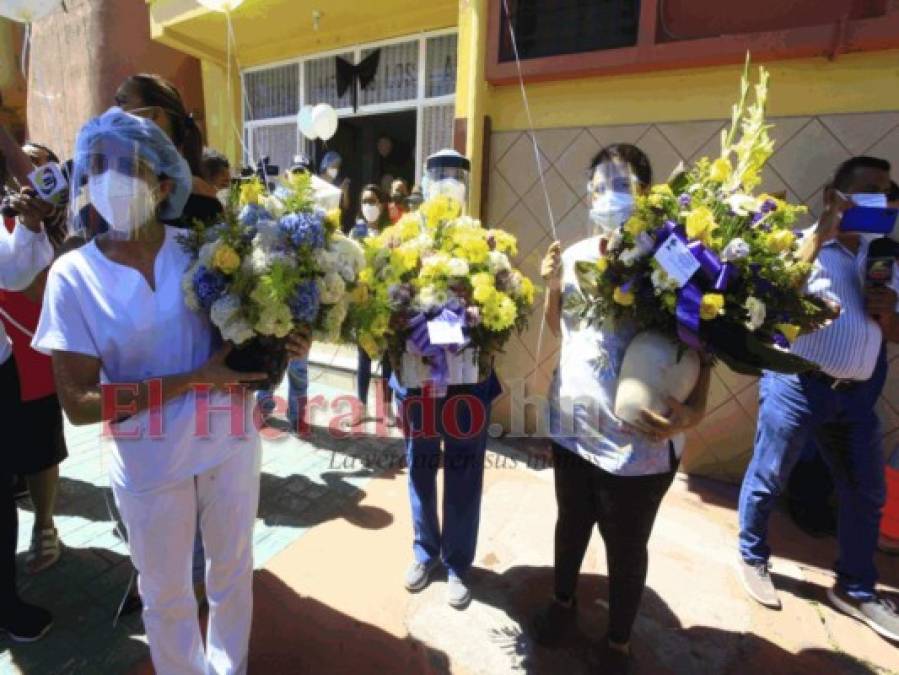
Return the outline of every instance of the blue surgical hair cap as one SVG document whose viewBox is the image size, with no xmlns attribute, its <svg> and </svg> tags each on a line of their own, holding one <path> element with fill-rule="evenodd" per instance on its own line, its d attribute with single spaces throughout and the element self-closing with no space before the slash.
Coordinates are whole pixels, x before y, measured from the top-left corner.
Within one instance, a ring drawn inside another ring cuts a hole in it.
<svg viewBox="0 0 899 675">
<path fill-rule="evenodd" d="M 327 152 L 322 159 L 320 165 L 320 171 L 322 172 L 326 171 L 329 167 L 338 162 L 342 162 L 342 158 L 338 152 L 332 150 Z"/>
<path fill-rule="evenodd" d="M 101 115 L 90 120 L 83 126 L 77 137 L 74 156 L 74 168 L 72 186 L 72 204 L 76 206 L 77 194 L 86 181 L 91 156 L 97 153 L 95 149 L 102 140 L 132 146 L 138 157 L 147 163 L 157 176 L 162 175 L 174 182 L 174 188 L 164 203 L 160 205 L 160 219 L 173 220 L 180 216 L 191 192 L 192 178 L 190 167 L 168 136 L 153 121 L 124 112 L 118 107 L 112 107 Z"/>
</svg>

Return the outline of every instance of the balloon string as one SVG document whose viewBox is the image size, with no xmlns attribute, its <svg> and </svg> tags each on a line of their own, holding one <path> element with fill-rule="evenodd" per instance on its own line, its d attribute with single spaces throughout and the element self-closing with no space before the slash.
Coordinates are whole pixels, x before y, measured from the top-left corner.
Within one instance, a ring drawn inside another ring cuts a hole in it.
<svg viewBox="0 0 899 675">
<path fill-rule="evenodd" d="M 225 10 L 226 28 L 226 51 L 227 103 L 229 107 L 228 116 L 231 121 L 232 128 L 243 154 L 243 163 L 252 161 L 243 133 L 237 124 L 233 108 L 232 60 L 239 75 L 240 71 L 240 64 L 237 54 L 236 38 L 233 27 L 230 10 Z M 242 102 L 249 118 L 253 117 L 248 96 L 243 86 L 241 86 L 242 94 Z"/>
<path fill-rule="evenodd" d="M 20 66 L 21 72 L 27 83 L 28 77 L 28 65 L 30 60 L 31 24 L 29 21 L 25 26 L 23 38 L 23 45 L 20 60 Z"/>
<path fill-rule="evenodd" d="M 503 4 L 516 65 L 523 106 L 525 110 L 528 124 L 528 132 L 531 138 L 536 166 L 542 189 L 552 234 L 554 242 L 559 240 L 550 198 L 541 162 L 539 148 L 536 136 L 534 123 L 522 70 L 521 61 L 517 43 L 516 33 L 513 25 L 508 0 L 503 0 Z M 532 374 L 531 386 L 536 386 L 536 378 L 540 371 L 542 350 L 546 326 L 546 313 L 544 310 L 541 314 L 541 319 L 535 356 L 535 368 Z"/>
</svg>

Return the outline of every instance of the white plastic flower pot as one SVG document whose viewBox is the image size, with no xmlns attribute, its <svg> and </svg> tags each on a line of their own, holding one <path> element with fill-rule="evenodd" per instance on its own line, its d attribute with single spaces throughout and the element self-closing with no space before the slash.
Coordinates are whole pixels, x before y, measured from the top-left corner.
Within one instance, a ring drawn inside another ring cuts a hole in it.
<svg viewBox="0 0 899 675">
<path fill-rule="evenodd" d="M 635 336 L 626 350 L 620 372 L 614 410 L 616 416 L 626 423 L 635 424 L 640 421 L 642 410 L 646 409 L 666 416 L 670 411 L 666 399 L 670 396 L 682 402 L 689 397 L 697 383 L 700 371 L 700 358 L 694 350 L 685 348 L 669 337 L 655 331 L 644 331 Z"/>
<path fill-rule="evenodd" d="M 447 362 L 448 371 L 447 385 L 474 384 L 479 382 L 479 361 L 477 349 L 466 349 L 456 354 L 448 355 Z M 431 367 L 420 357 L 404 352 L 399 376 L 403 386 L 407 388 L 421 388 L 424 383 L 432 379 Z"/>
</svg>

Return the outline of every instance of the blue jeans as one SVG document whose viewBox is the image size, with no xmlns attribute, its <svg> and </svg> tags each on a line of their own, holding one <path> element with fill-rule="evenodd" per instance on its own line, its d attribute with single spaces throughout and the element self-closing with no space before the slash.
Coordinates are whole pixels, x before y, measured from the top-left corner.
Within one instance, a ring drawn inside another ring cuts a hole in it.
<svg viewBox="0 0 899 675">
<path fill-rule="evenodd" d="M 367 402 L 368 398 L 369 387 L 371 379 L 371 368 L 372 364 L 371 359 L 366 351 L 359 347 L 358 351 L 357 374 L 357 396 L 364 406 Z M 390 380 L 392 373 L 390 362 L 386 353 L 381 356 L 380 362 L 381 366 L 381 377 L 385 383 Z M 385 395 L 386 403 L 390 403 L 390 388 L 386 387 Z"/>
<path fill-rule="evenodd" d="M 290 361 L 287 371 L 288 385 L 288 406 L 287 417 L 294 428 L 305 417 L 306 401 L 308 394 L 308 359 L 295 359 Z M 275 408 L 276 404 L 271 390 L 260 390 L 257 394 L 257 403 L 264 412 L 271 413 Z"/>
<path fill-rule="evenodd" d="M 496 376 L 492 374 L 478 385 L 450 385 L 445 397 L 422 399 L 421 390 L 403 389 L 393 377 L 391 384 L 395 391 L 403 426 L 409 475 L 409 491 L 414 532 L 413 550 L 416 561 L 427 564 L 440 558 L 450 574 L 460 578 L 469 570 L 474 559 L 478 535 L 485 455 L 491 406 L 501 389 Z M 438 516 L 436 477 L 441 461 L 441 441 L 443 445 L 444 488 L 442 530 Z"/>
<path fill-rule="evenodd" d="M 816 441 L 833 477 L 839 500 L 837 582 L 842 589 L 857 599 L 868 599 L 873 596 L 877 573 L 873 560 L 877 545 L 881 512 L 885 499 L 885 469 L 880 440 L 880 426 L 874 408 L 887 376 L 887 361 L 883 349 L 871 379 L 846 389 L 834 390 L 823 378 L 812 375 L 785 375 L 766 372 L 760 381 L 760 407 L 753 456 L 743 481 L 739 499 L 740 553 L 747 563 L 765 563 L 771 554 L 767 541 L 768 520 L 774 504 L 809 441 Z"/>
</svg>

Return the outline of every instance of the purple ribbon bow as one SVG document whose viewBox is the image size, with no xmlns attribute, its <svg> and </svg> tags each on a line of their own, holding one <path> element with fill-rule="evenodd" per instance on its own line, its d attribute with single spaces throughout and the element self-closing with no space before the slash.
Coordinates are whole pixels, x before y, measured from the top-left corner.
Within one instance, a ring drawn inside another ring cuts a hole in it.
<svg viewBox="0 0 899 675">
<path fill-rule="evenodd" d="M 715 292 L 724 293 L 739 271 L 731 262 L 722 263 L 718 256 L 701 242 L 697 241 L 689 242 L 683 227 L 670 220 L 656 231 L 655 251 L 672 235 L 681 240 L 699 264 L 699 270 Z M 700 323 L 700 309 L 703 292 L 696 273 L 677 293 L 676 316 L 678 324 L 678 337 L 693 349 L 702 350 L 702 343 L 699 335 Z"/>
<path fill-rule="evenodd" d="M 454 345 L 435 345 L 431 343 L 428 322 L 434 320 L 438 320 L 451 324 L 462 325 L 465 333 L 465 309 L 460 303 L 452 303 L 443 307 L 437 315 L 430 318 L 425 313 L 419 313 L 410 319 L 409 324 L 411 331 L 406 344 L 407 351 L 412 355 L 421 357 L 429 364 L 434 394 L 439 397 L 445 395 L 449 373 L 447 355 L 457 353 L 467 346 L 469 339 L 465 334 L 465 340 L 462 344 Z"/>
</svg>

